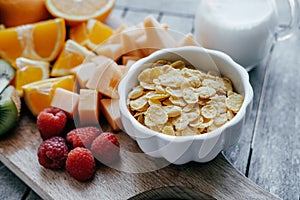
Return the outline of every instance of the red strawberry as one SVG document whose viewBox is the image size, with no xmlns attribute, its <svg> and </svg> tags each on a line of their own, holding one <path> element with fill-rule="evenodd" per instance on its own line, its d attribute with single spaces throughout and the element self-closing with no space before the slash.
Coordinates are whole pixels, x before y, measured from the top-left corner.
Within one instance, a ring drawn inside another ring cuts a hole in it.
<svg viewBox="0 0 300 200">
<path fill-rule="evenodd" d="M 91 148 L 92 154 L 93 152 L 94 157 L 104 164 L 109 164 L 113 162 L 118 158 L 120 150 L 120 145 L 117 138 L 116 137 L 113 133 L 105 132 L 101 134 L 93 141 Z"/>
<path fill-rule="evenodd" d="M 82 128 L 78 128 L 71 131 L 67 134 L 66 139 L 67 141 L 71 143 L 74 148 L 77 147 L 84 147 L 89 148 L 91 145 L 94 139 L 100 134 L 100 130 L 98 128 L 94 127 L 84 127 Z"/>
<path fill-rule="evenodd" d="M 37 118 L 37 125 L 40 133 L 43 140 L 45 140 L 54 136 L 59 136 L 65 128 L 67 120 L 67 116 L 66 116 L 65 112 L 60 109 L 56 108 L 47 108 L 42 111 L 39 114 Z"/>
<path fill-rule="evenodd" d="M 90 179 L 94 176 L 95 170 L 95 162 L 94 158 L 92 154 L 88 149 L 80 147 L 77 147 L 69 152 L 66 163 L 66 169 L 70 175 L 79 181 L 86 181 Z"/>
<path fill-rule="evenodd" d="M 64 168 L 68 153 L 68 149 L 64 138 L 57 136 L 56 136 L 42 142 L 38 148 L 38 160 L 40 164 L 46 168 L 55 169 Z"/>
</svg>

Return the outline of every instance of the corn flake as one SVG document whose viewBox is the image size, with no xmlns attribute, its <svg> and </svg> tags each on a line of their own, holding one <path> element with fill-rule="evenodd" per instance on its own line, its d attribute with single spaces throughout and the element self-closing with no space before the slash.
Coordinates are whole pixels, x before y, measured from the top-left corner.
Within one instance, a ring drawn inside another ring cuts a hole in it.
<svg viewBox="0 0 300 200">
<path fill-rule="evenodd" d="M 191 89 L 193 88 L 187 87 L 189 88 L 185 88 L 182 93 L 183 93 L 183 99 L 189 104 L 193 104 L 198 102 L 198 97 L 197 93 L 196 93 Z"/>
<path fill-rule="evenodd" d="M 168 87 L 167 86 L 165 90 L 166 92 L 167 93 L 171 96 L 176 97 L 178 98 L 183 96 L 183 91 L 180 89 Z"/>
<path fill-rule="evenodd" d="M 162 132 L 163 133 L 169 135 L 175 135 L 175 130 L 174 132 L 173 126 L 169 125 L 167 125 L 163 127 Z"/>
<path fill-rule="evenodd" d="M 160 125 L 165 124 L 168 120 L 168 115 L 166 111 L 160 106 L 154 104 L 149 107 L 146 113 L 146 117 L 149 117 L 149 120 L 155 124 L 153 125 Z"/>
<path fill-rule="evenodd" d="M 207 99 L 215 95 L 216 94 L 216 90 L 214 88 L 210 87 L 203 87 L 203 86 L 194 90 L 196 91 L 194 92 L 197 92 L 200 98 Z"/>
<path fill-rule="evenodd" d="M 210 119 L 215 118 L 217 114 L 217 110 L 214 106 L 210 105 L 207 105 L 201 108 L 201 115 L 205 118 Z"/>
<path fill-rule="evenodd" d="M 146 106 L 147 106 L 148 103 L 146 98 L 143 96 L 139 98 L 134 100 L 130 101 L 129 105 L 130 107 L 133 111 L 139 111 Z"/>
<path fill-rule="evenodd" d="M 136 99 L 140 97 L 144 94 L 144 91 L 143 87 L 139 86 L 136 87 L 130 92 L 128 96 L 130 100 L 131 99 Z"/>
<path fill-rule="evenodd" d="M 237 113 L 239 110 L 242 104 L 244 99 L 243 96 L 234 92 L 229 92 L 229 95 L 226 100 L 226 104 L 227 108 L 235 113 Z"/>
<path fill-rule="evenodd" d="M 167 113 L 169 118 L 170 117 L 176 117 L 180 115 L 181 115 L 182 111 L 182 108 L 178 106 L 172 105 L 168 105 L 170 106 L 164 106 L 163 108 Z"/>
</svg>

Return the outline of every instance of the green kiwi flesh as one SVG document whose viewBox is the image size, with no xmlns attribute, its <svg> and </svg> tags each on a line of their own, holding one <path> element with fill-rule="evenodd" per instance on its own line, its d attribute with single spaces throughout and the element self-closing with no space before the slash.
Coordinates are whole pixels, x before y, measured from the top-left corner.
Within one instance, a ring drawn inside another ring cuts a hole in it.
<svg viewBox="0 0 300 200">
<path fill-rule="evenodd" d="M 9 86 L 4 89 L 4 90 L 0 95 L 0 136 L 1 136 L 9 132 L 14 126 L 19 117 L 21 102 L 20 104 L 20 99 L 14 87 L 13 86 Z"/>
<path fill-rule="evenodd" d="M 14 77 L 15 73 L 15 71 L 13 67 L 6 61 L 2 59 L 0 59 L 0 94 L 4 89 L 10 82 Z"/>
</svg>

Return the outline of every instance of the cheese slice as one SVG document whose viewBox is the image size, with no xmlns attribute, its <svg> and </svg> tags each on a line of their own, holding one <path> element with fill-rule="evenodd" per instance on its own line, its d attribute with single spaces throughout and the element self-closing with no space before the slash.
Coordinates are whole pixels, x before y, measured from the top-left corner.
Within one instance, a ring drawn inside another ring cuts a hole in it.
<svg viewBox="0 0 300 200">
<path fill-rule="evenodd" d="M 85 88 L 85 86 L 90 78 L 92 77 L 95 72 L 96 67 L 97 67 L 95 63 L 91 62 L 86 62 L 88 63 L 84 63 L 78 66 L 74 69 L 73 70 L 76 74 L 76 80 L 77 80 L 80 87 L 81 88 Z"/>
<path fill-rule="evenodd" d="M 128 61 L 132 62 L 129 64 L 131 64 L 136 61 L 140 59 L 141 59 L 141 57 L 135 56 L 123 56 L 122 59 L 122 65 L 127 65 Z"/>
<path fill-rule="evenodd" d="M 88 81 L 86 85 L 87 88 L 91 89 L 95 89 L 102 94 L 108 97 L 113 98 L 118 98 L 118 94 L 117 89 L 119 83 L 122 77 L 123 77 L 124 71 L 121 66 L 120 68 L 117 63 L 113 61 L 113 60 L 103 56 L 97 59 L 99 60 L 94 60 L 97 64 L 94 74 Z"/>
<path fill-rule="evenodd" d="M 98 56 L 93 59 L 92 60 L 93 63 L 96 64 L 96 67 L 93 74 L 89 79 L 86 84 L 86 87 L 89 89 L 97 89 L 98 82 L 100 82 L 100 80 L 103 76 L 103 74 L 105 70 L 98 70 L 99 66 L 102 68 L 106 68 L 109 67 L 109 63 L 111 60 L 104 56 Z"/>
<path fill-rule="evenodd" d="M 196 41 L 195 40 L 192 34 L 190 33 L 187 34 L 179 41 L 178 46 L 200 46 L 200 44 Z"/>
<path fill-rule="evenodd" d="M 95 125 L 99 124 L 99 96 L 97 91 L 96 90 L 84 89 L 80 89 L 79 101 L 78 106 L 78 116 L 80 125 Z"/>
<path fill-rule="evenodd" d="M 145 33 L 144 29 L 131 29 L 133 30 L 128 30 L 123 32 L 121 35 L 121 41 L 123 48 L 123 55 L 129 55 L 139 57 L 141 58 L 145 56 L 139 47 L 136 42 L 136 39 L 140 37 Z"/>
<path fill-rule="evenodd" d="M 122 129 L 123 129 L 122 122 L 121 124 L 119 105 L 119 100 L 117 99 L 101 99 L 100 102 L 100 109 L 103 114 L 107 120 L 114 131 L 118 131 Z"/>
<path fill-rule="evenodd" d="M 78 94 L 62 88 L 56 88 L 51 102 L 51 106 L 54 107 L 58 108 L 66 112 L 69 117 L 72 118 L 76 113 L 79 100 L 79 96 Z"/>
<path fill-rule="evenodd" d="M 177 47 L 176 41 L 173 38 L 163 26 L 152 16 L 147 16 L 144 20 L 145 34 L 137 39 L 137 44 L 140 48 L 157 49 L 170 48 Z M 150 53 L 152 52 L 147 52 Z"/>
<path fill-rule="evenodd" d="M 102 55 L 112 59 L 115 60 L 116 60 L 122 56 L 123 52 L 123 48 L 122 44 L 118 43 L 116 44 L 104 44 L 99 46 L 95 49 L 94 50 L 98 55 Z"/>
</svg>

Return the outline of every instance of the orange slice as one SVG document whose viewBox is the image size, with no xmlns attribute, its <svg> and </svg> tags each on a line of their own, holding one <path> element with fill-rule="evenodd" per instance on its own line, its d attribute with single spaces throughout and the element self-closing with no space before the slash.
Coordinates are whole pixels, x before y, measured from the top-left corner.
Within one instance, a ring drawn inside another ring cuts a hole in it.
<svg viewBox="0 0 300 200">
<path fill-rule="evenodd" d="M 45 0 L 0 0 L 0 21 L 8 27 L 9 27 L 17 26 L 25 24 L 32 23 L 52 18 L 50 14 L 47 10 L 45 4 Z"/>
<path fill-rule="evenodd" d="M 56 88 L 62 88 L 71 91 L 75 90 L 74 89 L 74 76 L 63 76 L 65 77 L 53 78 L 47 79 L 31 83 L 23 86 L 24 96 L 24 100 L 27 106 L 34 116 L 36 116 L 45 108 L 46 108 L 50 107 L 54 92 L 55 92 Z"/>
<path fill-rule="evenodd" d="M 95 54 L 79 44 L 72 40 L 68 40 L 65 44 L 63 49 L 53 66 L 51 73 L 51 76 L 62 76 L 72 74 L 71 70 L 75 67 L 83 63 L 85 60 L 95 56 Z"/>
<path fill-rule="evenodd" d="M 22 86 L 33 82 L 49 78 L 49 68 L 50 64 L 48 62 L 42 61 L 31 60 L 26 58 L 21 57 L 16 59 L 16 65 L 17 69 L 15 77 L 14 82 L 15 87 L 20 97 L 24 96 L 23 95 L 23 91 Z"/>
<path fill-rule="evenodd" d="M 78 22 L 82 22 L 87 20 L 90 19 L 97 19 L 101 21 L 104 21 L 109 15 L 115 4 L 115 0 L 60 0 L 46 0 L 46 6 L 48 10 L 52 15 L 56 17 L 60 17 L 65 19 L 69 25 L 74 25 L 78 23 Z"/>
<path fill-rule="evenodd" d="M 83 45 L 92 50 L 96 48 L 97 46 L 98 45 L 104 42 L 112 35 L 113 35 L 114 31 L 113 29 L 98 20 L 92 19 L 80 24 L 76 26 L 71 27 L 70 30 L 70 38 L 74 40 L 80 44 Z"/>
<path fill-rule="evenodd" d="M 16 58 L 21 57 L 25 57 L 30 59 L 47 61 L 51 61 L 55 59 L 64 43 L 66 35 L 66 30 L 65 23 L 63 19 L 54 19 L 32 24 L 24 25 L 12 28 L 7 28 L 0 31 L 0 56 L 6 60 L 14 63 Z"/>
</svg>

